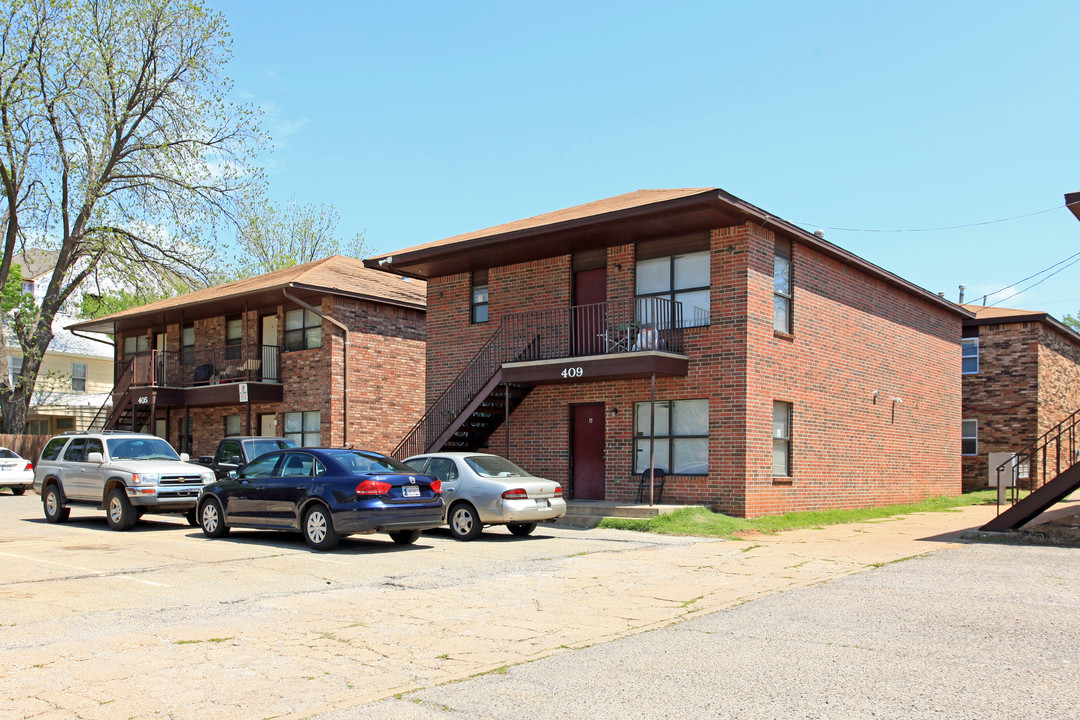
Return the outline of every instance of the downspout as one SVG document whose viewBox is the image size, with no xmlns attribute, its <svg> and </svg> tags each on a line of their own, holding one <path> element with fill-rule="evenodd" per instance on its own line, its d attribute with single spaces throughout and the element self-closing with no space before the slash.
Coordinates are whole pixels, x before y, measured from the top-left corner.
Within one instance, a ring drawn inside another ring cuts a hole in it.
<svg viewBox="0 0 1080 720">
<path fill-rule="evenodd" d="M 86 335 L 81 334 L 76 330 L 68 330 L 74 336 L 81 338 L 108 345 L 115 348 L 115 342 L 113 341 L 104 340 Z"/>
<path fill-rule="evenodd" d="M 348 438 L 349 434 L 348 425 L 349 412 L 348 379 L 348 353 L 350 332 L 348 327 L 334 318 L 327 316 L 318 309 L 290 294 L 287 289 L 283 288 L 283 293 L 286 298 L 308 310 L 341 329 L 344 335 L 343 364 L 343 445 L 349 446 Z"/>
</svg>

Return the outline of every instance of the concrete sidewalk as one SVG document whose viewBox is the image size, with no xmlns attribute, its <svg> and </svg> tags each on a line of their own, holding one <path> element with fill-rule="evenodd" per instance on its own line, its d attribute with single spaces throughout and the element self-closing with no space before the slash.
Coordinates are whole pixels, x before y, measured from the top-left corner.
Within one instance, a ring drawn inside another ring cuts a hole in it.
<svg viewBox="0 0 1080 720">
<path fill-rule="evenodd" d="M 350 540 L 341 552 L 321 555 L 267 533 L 234 534 L 229 541 L 206 541 L 192 529 L 161 524 L 129 533 L 102 532 L 97 521 L 56 527 L 36 522 L 0 522 L 0 635 L 1 717 L 80 718 L 306 718 L 355 707 L 384 698 L 662 628 L 755 599 L 961 544 L 961 534 L 990 520 L 995 508 L 984 506 L 730 541 L 654 536 L 622 531 L 539 528 L 535 537 L 523 540 L 493 531 L 476 543 L 459 543 L 444 535 L 424 536 L 417 547 L 403 552 L 369 540 Z"/>
</svg>

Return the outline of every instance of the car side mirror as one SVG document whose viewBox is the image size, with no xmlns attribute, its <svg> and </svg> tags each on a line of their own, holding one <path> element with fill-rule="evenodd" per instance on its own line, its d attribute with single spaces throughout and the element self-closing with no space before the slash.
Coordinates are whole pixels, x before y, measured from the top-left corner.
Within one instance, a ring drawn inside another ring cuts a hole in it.
<svg viewBox="0 0 1080 720">
<path fill-rule="evenodd" d="M 94 451 L 87 454 L 87 462 L 91 463 L 102 464 L 104 461 L 103 454 L 100 452 Z"/>
<path fill-rule="evenodd" d="M 190 456 L 189 454 L 185 452 L 186 453 L 180 453 L 179 457 L 182 462 L 189 462 L 190 460 Z"/>
<path fill-rule="evenodd" d="M 229 462 L 230 462 L 237 465 L 241 464 L 242 459 L 239 455 L 234 455 L 230 457 Z"/>
<path fill-rule="evenodd" d="M 229 470 L 227 474 L 228 478 L 233 480 L 237 479 L 238 475 L 237 471 L 233 470 Z"/>
</svg>

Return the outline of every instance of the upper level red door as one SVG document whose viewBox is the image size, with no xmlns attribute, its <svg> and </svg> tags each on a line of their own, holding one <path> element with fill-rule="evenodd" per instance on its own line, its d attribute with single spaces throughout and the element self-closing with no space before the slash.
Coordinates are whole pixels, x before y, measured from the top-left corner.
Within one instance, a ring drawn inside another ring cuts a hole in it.
<svg viewBox="0 0 1080 720">
<path fill-rule="evenodd" d="M 606 328 L 606 312 L 607 290 L 606 284 L 607 276 L 606 268 L 589 269 L 574 272 L 573 304 L 575 308 L 572 320 L 572 355 L 590 355 L 602 353 L 604 345 L 601 336 Z"/>
</svg>

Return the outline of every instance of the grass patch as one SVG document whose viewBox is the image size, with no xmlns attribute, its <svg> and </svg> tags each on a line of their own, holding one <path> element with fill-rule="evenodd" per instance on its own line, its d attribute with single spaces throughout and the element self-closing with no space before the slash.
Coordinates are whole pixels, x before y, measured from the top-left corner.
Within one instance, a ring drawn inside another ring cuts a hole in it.
<svg viewBox="0 0 1080 720">
<path fill-rule="evenodd" d="M 736 518 L 712 512 L 702 507 L 683 508 L 673 512 L 646 519 L 620 518 L 603 518 L 597 527 L 664 534 L 727 538 L 733 538 L 736 533 L 754 531 L 770 534 L 787 530 L 814 528 L 830 525 L 861 522 L 920 512 L 940 512 L 973 505 L 994 503 L 997 490 L 983 490 L 956 496 L 941 496 L 906 504 L 848 510 L 827 510 L 789 513 L 753 519 Z"/>
</svg>

